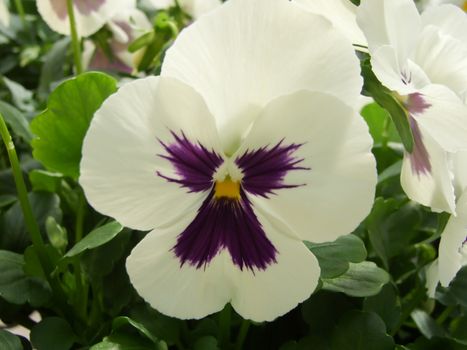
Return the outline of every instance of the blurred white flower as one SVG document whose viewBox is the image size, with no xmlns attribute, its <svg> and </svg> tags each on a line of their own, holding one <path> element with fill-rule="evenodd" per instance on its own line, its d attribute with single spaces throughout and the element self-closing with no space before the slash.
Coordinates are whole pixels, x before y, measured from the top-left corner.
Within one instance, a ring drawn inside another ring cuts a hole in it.
<svg viewBox="0 0 467 350">
<path fill-rule="evenodd" d="M 6 27 L 8 27 L 10 23 L 10 16 L 8 8 L 5 2 L 5 0 L 0 0 L 0 24 Z"/>
<path fill-rule="evenodd" d="M 178 0 L 178 3 L 183 10 L 188 14 L 195 19 L 199 18 L 202 15 L 209 12 L 222 4 L 222 0 Z M 175 6 L 175 0 L 147 0 L 154 8 L 159 9 L 166 9 L 170 7 Z"/>
<path fill-rule="evenodd" d="M 430 11 L 420 16 L 412 0 L 363 0 L 358 9 L 358 22 L 367 38 L 373 71 L 381 82 L 397 96 L 406 109 L 414 138 L 414 147 L 411 153 L 406 152 L 403 162 L 401 180 L 404 190 L 410 198 L 437 211 L 455 212 L 456 200 L 452 182 L 452 173 L 449 162 L 449 155 L 467 147 L 467 108 L 461 99 L 467 85 L 467 48 L 462 38 L 466 36 L 467 16 L 459 8 L 449 5 L 440 6 L 435 13 Z"/>
<path fill-rule="evenodd" d="M 417 6 L 420 10 L 421 11 L 425 10 L 431 7 L 434 7 L 445 4 L 451 4 L 457 6 L 461 8 L 465 11 L 467 11 L 467 0 L 421 0 L 417 2 Z"/>
<path fill-rule="evenodd" d="M 115 14 L 125 8 L 136 6 L 136 0 L 73 0 L 73 6 L 78 35 L 81 37 L 86 37 L 92 35 L 105 25 Z M 38 12 L 47 24 L 55 31 L 64 35 L 70 35 L 70 26 L 67 8 L 67 4 L 66 0 L 37 0 L 37 4 Z"/>
</svg>

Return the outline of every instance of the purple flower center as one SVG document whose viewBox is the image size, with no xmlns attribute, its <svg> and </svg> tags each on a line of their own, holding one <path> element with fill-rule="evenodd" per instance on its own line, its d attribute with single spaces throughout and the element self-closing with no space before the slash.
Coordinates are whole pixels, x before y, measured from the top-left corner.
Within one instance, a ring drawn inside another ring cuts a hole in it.
<svg viewBox="0 0 467 350">
<path fill-rule="evenodd" d="M 214 180 L 216 173 L 225 161 L 220 155 L 198 143 L 192 143 L 182 132 L 181 136 L 171 132 L 175 140 L 170 144 L 159 141 L 167 154 L 158 155 L 170 161 L 175 171 L 175 176 L 167 176 L 158 171 L 157 175 L 170 182 L 178 184 L 190 192 L 206 192 L 208 195 L 200 207 L 195 218 L 178 236 L 176 245 L 172 249 L 182 265 L 188 263 L 197 268 L 203 268 L 224 249 L 228 251 L 235 265 L 241 269 L 264 270 L 271 264 L 276 262 L 277 250 L 267 236 L 254 211 L 249 195 L 268 198 L 279 190 L 297 187 L 305 184 L 290 185 L 283 182 L 289 171 L 311 170 L 300 165 L 304 160 L 293 155 L 302 146 L 298 144 L 285 145 L 282 141 L 273 146 L 265 146 L 256 150 L 248 150 L 233 161 L 243 176 L 238 180 L 232 180 L 228 173 L 223 180 Z"/>
<path fill-rule="evenodd" d="M 406 105 L 409 115 L 409 120 L 414 140 L 414 146 L 412 151 L 409 155 L 411 162 L 412 171 L 418 175 L 425 175 L 431 173 L 432 168 L 429 154 L 424 143 L 422 134 L 414 115 L 418 115 L 423 113 L 432 106 L 424 100 L 422 93 L 414 93 L 409 95 Z"/>
</svg>

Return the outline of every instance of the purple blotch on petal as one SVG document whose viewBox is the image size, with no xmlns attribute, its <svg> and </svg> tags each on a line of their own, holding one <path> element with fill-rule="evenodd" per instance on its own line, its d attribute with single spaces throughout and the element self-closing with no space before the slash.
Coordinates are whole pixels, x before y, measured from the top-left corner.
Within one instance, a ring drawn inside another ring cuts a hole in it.
<svg viewBox="0 0 467 350">
<path fill-rule="evenodd" d="M 242 188 L 249 193 L 267 198 L 270 194 L 275 194 L 275 190 L 303 186 L 306 184 L 284 185 L 284 178 L 289 171 L 302 170 L 310 170 L 310 168 L 300 166 L 304 159 L 295 157 L 294 154 L 303 144 L 297 144 L 283 145 L 283 140 L 271 148 L 266 146 L 256 150 L 246 152 L 235 160 L 236 163 L 243 172 L 244 176 L 242 180 Z"/>
<path fill-rule="evenodd" d="M 214 190 L 211 191 L 199 210 L 197 215 L 187 228 L 180 234 L 173 250 L 175 254 L 180 260 L 182 267 L 186 262 L 198 268 L 204 267 L 223 249 L 227 249 L 231 256 L 233 263 L 241 269 L 256 270 L 264 270 L 269 265 L 276 262 L 277 251 L 268 238 L 254 212 L 251 203 L 242 189 L 241 192 L 241 200 L 226 198 L 214 199 Z"/>
<path fill-rule="evenodd" d="M 201 192 L 209 190 L 213 184 L 213 176 L 216 170 L 223 162 L 222 157 L 213 151 L 210 151 L 202 145 L 198 143 L 194 143 L 188 140 L 183 132 L 179 137 L 175 132 L 170 132 L 176 141 L 170 144 L 159 141 L 167 153 L 167 155 L 160 154 L 159 157 L 169 160 L 175 169 L 179 178 L 170 177 L 163 174 L 158 170 L 156 174 L 170 182 L 176 183 L 190 190 L 190 192 Z"/>
<path fill-rule="evenodd" d="M 105 0 L 74 0 L 74 4 L 79 12 L 84 15 L 88 16 L 92 12 L 98 11 L 101 6 L 107 1 Z M 65 0 L 51 0 L 51 4 L 58 17 L 63 20 L 68 16 L 67 9 L 67 5 Z"/>
</svg>

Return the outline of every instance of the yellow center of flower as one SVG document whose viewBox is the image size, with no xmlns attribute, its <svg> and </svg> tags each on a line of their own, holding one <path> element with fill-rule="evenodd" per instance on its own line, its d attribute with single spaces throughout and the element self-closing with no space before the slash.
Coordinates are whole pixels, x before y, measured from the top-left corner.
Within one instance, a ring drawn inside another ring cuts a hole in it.
<svg viewBox="0 0 467 350">
<path fill-rule="evenodd" d="M 228 176 L 225 180 L 221 181 L 216 181 L 215 184 L 215 198 L 217 199 L 221 198 L 240 199 L 240 182 L 235 182 L 231 180 Z"/>
<path fill-rule="evenodd" d="M 467 1 L 464 1 L 463 6 L 462 4 L 462 8 L 466 13 L 467 11 Z"/>
</svg>

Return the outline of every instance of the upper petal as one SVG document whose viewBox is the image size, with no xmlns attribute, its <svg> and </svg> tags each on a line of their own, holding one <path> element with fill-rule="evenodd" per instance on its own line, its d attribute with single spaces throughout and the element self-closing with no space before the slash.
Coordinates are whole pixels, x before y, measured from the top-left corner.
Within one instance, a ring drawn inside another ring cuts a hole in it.
<svg viewBox="0 0 467 350">
<path fill-rule="evenodd" d="M 426 26 L 433 25 L 437 27 L 445 34 L 447 34 L 459 40 L 464 43 L 467 43 L 467 16 L 465 12 L 457 6 L 448 4 L 444 5 L 431 7 L 422 13 L 421 17 L 423 25 Z"/>
<path fill-rule="evenodd" d="M 357 10 L 357 21 L 368 41 L 368 46 L 371 54 L 380 46 L 388 45 L 394 48 L 398 62 L 402 65 L 409 59 L 415 47 L 421 28 L 421 20 L 416 7 L 412 0 L 363 0 Z"/>
<path fill-rule="evenodd" d="M 457 216 L 451 216 L 441 237 L 439 248 L 439 277 L 442 285 L 447 287 L 462 266 L 462 256 L 460 251 L 467 237 L 467 192 L 464 192 L 457 202 L 456 212 Z"/>
<path fill-rule="evenodd" d="M 353 44 L 361 46 L 368 46 L 367 41 L 363 33 L 356 23 L 356 14 L 357 6 L 347 0 L 295 0 L 295 2 L 303 5 L 305 9 L 317 14 L 322 15 L 332 22 Z"/>
<path fill-rule="evenodd" d="M 80 181 L 89 202 L 96 210 L 113 217 L 126 226 L 142 230 L 147 230 L 162 226 L 176 219 L 194 206 L 198 208 L 206 195 L 199 186 L 209 187 L 216 158 L 207 153 L 219 150 L 219 143 L 213 119 L 202 99 L 193 89 L 174 79 L 150 77 L 126 84 L 115 94 L 105 101 L 102 107 L 96 112 L 84 141 Z"/>
<path fill-rule="evenodd" d="M 96 32 L 117 12 L 128 7 L 128 1 L 134 2 L 134 0 L 98 0 L 94 1 L 86 0 L 74 0 L 74 12 L 78 35 L 85 37 L 92 35 Z M 70 25 L 67 10 L 66 1 L 60 0 L 37 0 L 37 7 L 41 16 L 52 29 L 61 34 L 70 35 Z"/>
<path fill-rule="evenodd" d="M 201 18 L 183 31 L 167 54 L 162 69 L 162 75 L 175 77 L 194 87 L 203 97 L 215 117 L 220 132 L 223 136 L 224 149 L 231 153 L 239 146 L 242 138 L 261 108 L 276 97 L 305 88 L 326 92 L 338 96 L 350 104 L 356 103 L 362 84 L 358 60 L 349 41 L 341 34 L 325 18 L 304 11 L 297 5 L 286 0 L 230 0 L 218 9 Z"/>
<path fill-rule="evenodd" d="M 260 209 L 279 220 L 301 239 L 316 242 L 333 241 L 338 237 L 352 232 L 369 212 L 373 204 L 376 181 L 376 171 L 375 160 L 371 152 L 372 142 L 368 129 L 362 118 L 351 108 L 333 96 L 309 91 L 302 91 L 273 100 L 262 112 L 253 126 L 251 131 L 237 153 L 238 157 L 247 151 L 275 145 L 282 140 L 284 144 L 296 144 L 301 145 L 294 153 L 295 158 L 302 160 L 299 165 L 300 169 L 287 172 L 283 179 L 284 188 L 276 190 L 273 194 L 267 197 L 251 194 L 250 198 L 255 207 Z"/>
</svg>

